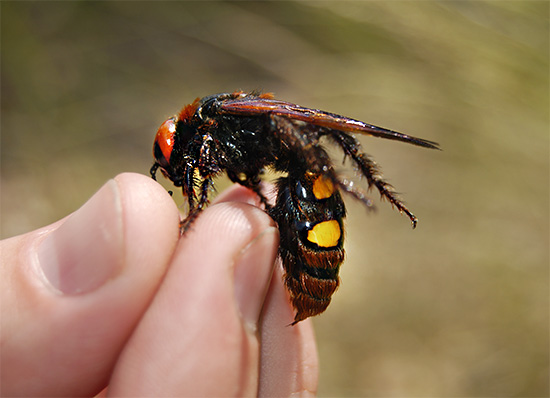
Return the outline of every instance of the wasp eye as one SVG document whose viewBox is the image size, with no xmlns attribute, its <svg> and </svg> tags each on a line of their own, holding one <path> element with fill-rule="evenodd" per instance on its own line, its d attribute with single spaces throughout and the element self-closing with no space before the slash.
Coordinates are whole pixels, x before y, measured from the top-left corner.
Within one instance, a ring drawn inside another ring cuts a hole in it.
<svg viewBox="0 0 550 398">
<path fill-rule="evenodd" d="M 174 148 L 176 128 L 176 124 L 175 117 L 172 117 L 164 122 L 158 129 L 154 142 L 153 151 L 153 155 L 158 164 L 164 169 L 169 168 L 170 158 Z"/>
</svg>

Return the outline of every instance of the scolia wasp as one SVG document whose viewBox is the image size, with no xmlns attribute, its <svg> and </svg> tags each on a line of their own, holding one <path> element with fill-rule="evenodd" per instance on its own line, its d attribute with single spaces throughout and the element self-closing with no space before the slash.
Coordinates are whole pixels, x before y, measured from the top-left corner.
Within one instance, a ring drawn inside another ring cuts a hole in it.
<svg viewBox="0 0 550 398">
<path fill-rule="evenodd" d="M 400 141 L 427 148 L 439 149 L 437 143 L 378 127 L 353 119 L 315 109 L 311 109 L 274 99 L 272 94 L 238 92 L 218 94 L 198 99 L 184 107 L 179 114 L 165 121 L 156 134 L 153 150 L 155 162 L 151 169 L 153 179 L 158 169 L 178 187 L 182 187 L 183 195 L 187 197 L 189 208 L 187 216 L 181 223 L 182 234 L 207 205 L 215 176 L 225 170 L 230 180 L 251 189 L 258 195 L 267 212 L 277 222 L 280 233 L 280 255 L 284 268 L 284 280 L 296 312 L 293 324 L 325 311 L 339 283 L 338 271 L 344 259 L 343 243 L 345 208 L 340 191 L 346 192 L 370 207 L 371 203 L 363 191 L 334 171 L 331 159 L 320 143 L 321 137 L 326 137 L 342 150 L 355 164 L 359 174 L 367 179 L 368 187 L 376 187 L 382 198 L 410 218 L 414 229 L 418 220 L 401 201 L 390 184 L 384 181 L 375 162 L 361 150 L 359 142 L 350 132 Z M 269 203 L 260 186 L 262 174 L 267 167 L 286 175 L 276 181 L 277 197 L 274 205 Z"/>
</svg>

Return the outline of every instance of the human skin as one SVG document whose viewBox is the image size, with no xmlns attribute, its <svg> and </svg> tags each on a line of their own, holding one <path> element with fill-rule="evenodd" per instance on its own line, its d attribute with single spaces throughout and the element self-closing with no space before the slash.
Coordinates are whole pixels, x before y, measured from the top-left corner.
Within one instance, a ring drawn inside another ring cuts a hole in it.
<svg viewBox="0 0 550 398">
<path fill-rule="evenodd" d="M 294 314 L 282 282 L 281 269 L 277 256 L 278 232 L 272 220 L 258 207 L 258 198 L 246 188 L 234 186 L 223 193 L 200 216 L 183 237 L 179 236 L 178 209 L 166 191 L 149 177 L 125 172 L 108 182 L 76 212 L 49 226 L 0 242 L 1 273 L 1 396 L 265 396 L 316 395 L 318 366 L 314 333 L 309 319 L 290 327 Z"/>
</svg>

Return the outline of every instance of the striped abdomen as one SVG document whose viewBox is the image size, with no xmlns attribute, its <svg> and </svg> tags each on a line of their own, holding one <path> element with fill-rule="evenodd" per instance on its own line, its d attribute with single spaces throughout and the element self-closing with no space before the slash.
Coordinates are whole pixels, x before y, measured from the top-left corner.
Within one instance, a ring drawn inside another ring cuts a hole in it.
<svg viewBox="0 0 550 398">
<path fill-rule="evenodd" d="M 327 307 L 339 283 L 339 268 L 344 259 L 343 238 L 343 219 L 345 215 L 345 206 L 339 193 L 329 178 L 321 174 L 307 172 L 302 175 L 281 178 L 278 182 L 278 194 L 276 204 L 269 213 L 278 224 L 280 233 L 280 253 L 285 273 L 284 277 L 286 286 L 290 293 L 292 303 L 297 312 L 293 324 L 314 315 L 322 313 Z"/>
</svg>

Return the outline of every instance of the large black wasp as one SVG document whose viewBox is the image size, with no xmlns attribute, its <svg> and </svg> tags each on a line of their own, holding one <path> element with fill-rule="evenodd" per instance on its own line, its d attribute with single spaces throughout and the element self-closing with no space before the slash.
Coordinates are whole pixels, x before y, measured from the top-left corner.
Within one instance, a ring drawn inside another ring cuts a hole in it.
<svg viewBox="0 0 550 398">
<path fill-rule="evenodd" d="M 343 243 L 345 208 L 340 191 L 348 193 L 369 207 L 371 203 L 366 195 L 351 182 L 335 172 L 330 157 L 320 143 L 321 137 L 327 137 L 353 161 L 360 175 L 365 177 L 369 188 L 374 186 L 391 205 L 409 217 L 414 228 L 418 220 L 397 196 L 391 185 L 384 181 L 375 162 L 361 150 L 359 143 L 351 133 L 357 133 L 404 142 L 428 148 L 439 149 L 437 143 L 378 127 L 356 120 L 274 99 L 271 94 L 246 93 L 239 91 L 198 98 L 191 104 L 184 107 L 179 114 L 165 121 L 156 134 L 153 151 L 155 162 L 151 169 L 153 179 L 158 169 L 177 186 L 181 186 L 189 204 L 189 213 L 180 225 L 183 233 L 208 204 L 214 177 L 225 170 L 230 180 L 253 190 L 259 197 L 267 212 L 277 222 L 280 233 L 280 253 L 285 273 L 284 280 L 296 312 L 293 324 L 325 311 L 339 283 L 338 271 L 344 259 Z M 262 192 L 260 184 L 263 171 L 268 167 L 286 174 L 277 181 L 277 198 L 274 205 L 270 204 Z"/>
</svg>

